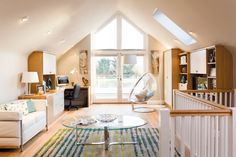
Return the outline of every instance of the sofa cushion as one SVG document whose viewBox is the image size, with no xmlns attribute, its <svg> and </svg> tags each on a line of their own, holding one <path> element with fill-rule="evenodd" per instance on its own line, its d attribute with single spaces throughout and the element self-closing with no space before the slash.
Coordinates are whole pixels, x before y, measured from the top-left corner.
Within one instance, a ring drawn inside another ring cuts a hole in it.
<svg viewBox="0 0 236 157">
<path fill-rule="evenodd" d="M 30 113 L 27 115 L 23 117 L 23 129 L 25 129 L 29 128 L 33 125 L 39 122 L 41 119 L 46 118 L 46 112 L 44 111 L 37 111 L 39 112 L 34 112 Z"/>
<path fill-rule="evenodd" d="M 36 110 L 35 106 L 32 101 L 33 100 L 28 100 L 27 103 L 28 113 L 36 112 Z"/>
</svg>

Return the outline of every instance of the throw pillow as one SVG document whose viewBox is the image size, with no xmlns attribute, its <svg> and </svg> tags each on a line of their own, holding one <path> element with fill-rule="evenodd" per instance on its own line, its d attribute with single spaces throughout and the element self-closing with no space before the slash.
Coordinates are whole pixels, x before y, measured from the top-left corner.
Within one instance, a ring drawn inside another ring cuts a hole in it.
<svg viewBox="0 0 236 157">
<path fill-rule="evenodd" d="M 28 100 L 27 103 L 28 113 L 36 112 L 36 110 L 35 106 L 32 101 L 33 100 Z"/>
<path fill-rule="evenodd" d="M 139 92 L 140 93 L 135 94 L 135 97 L 138 99 L 136 100 L 140 102 L 144 101 L 147 94 L 147 90 L 145 89 Z"/>
<path fill-rule="evenodd" d="M 28 114 L 28 110 L 26 101 L 16 101 L 18 102 L 14 102 L 12 103 L 6 104 L 7 111 L 14 112 L 21 112 L 24 114 L 22 115 L 27 115 Z"/>
<path fill-rule="evenodd" d="M 6 111 L 7 110 L 6 105 L 7 104 L 0 104 L 0 111 Z"/>
<path fill-rule="evenodd" d="M 145 101 L 149 100 L 153 95 L 154 97 L 155 92 L 151 90 L 147 92 L 145 99 Z"/>
</svg>

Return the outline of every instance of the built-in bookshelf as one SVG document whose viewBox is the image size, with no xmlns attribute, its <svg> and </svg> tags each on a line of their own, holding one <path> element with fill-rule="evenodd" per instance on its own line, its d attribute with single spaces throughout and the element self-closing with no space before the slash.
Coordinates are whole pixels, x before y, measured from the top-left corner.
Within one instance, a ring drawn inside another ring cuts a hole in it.
<svg viewBox="0 0 236 157">
<path fill-rule="evenodd" d="M 217 89 L 216 78 L 216 49 L 215 47 L 211 47 L 213 48 L 206 49 L 207 61 L 207 73 L 208 89 Z"/>
<path fill-rule="evenodd" d="M 233 87 L 233 70 L 232 72 L 233 65 L 232 56 L 231 54 L 224 46 L 220 45 L 216 45 L 202 49 L 194 51 L 197 54 L 192 55 L 191 60 L 191 65 L 193 62 L 197 65 L 191 67 L 201 67 L 207 71 L 202 70 L 203 71 L 199 72 L 200 70 L 195 70 L 191 69 L 192 85 L 193 89 L 206 89 L 210 90 L 217 89 L 232 89 Z M 197 56 L 198 53 L 202 53 L 201 57 Z M 204 67 L 201 66 L 204 65 Z M 207 63 L 205 64 L 202 63 Z"/>
<path fill-rule="evenodd" d="M 191 89 L 192 84 L 190 72 L 190 53 L 188 52 L 181 52 L 183 53 L 179 53 L 179 72 L 180 70 L 179 77 L 179 88 L 180 90 L 184 90 Z"/>
</svg>

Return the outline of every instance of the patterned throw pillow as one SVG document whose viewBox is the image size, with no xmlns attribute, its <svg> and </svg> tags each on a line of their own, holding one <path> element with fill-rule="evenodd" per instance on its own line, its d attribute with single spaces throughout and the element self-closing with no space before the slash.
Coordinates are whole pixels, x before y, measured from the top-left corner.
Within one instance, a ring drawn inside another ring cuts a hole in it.
<svg viewBox="0 0 236 157">
<path fill-rule="evenodd" d="M 7 104 L 0 104 L 0 111 L 6 111 L 7 110 L 6 105 Z"/>
<path fill-rule="evenodd" d="M 28 114 L 28 110 L 27 103 L 26 101 L 14 101 L 14 102 L 7 104 L 6 103 L 6 107 L 7 111 L 16 112 L 21 112 L 24 114 L 22 115 L 27 115 Z"/>
</svg>

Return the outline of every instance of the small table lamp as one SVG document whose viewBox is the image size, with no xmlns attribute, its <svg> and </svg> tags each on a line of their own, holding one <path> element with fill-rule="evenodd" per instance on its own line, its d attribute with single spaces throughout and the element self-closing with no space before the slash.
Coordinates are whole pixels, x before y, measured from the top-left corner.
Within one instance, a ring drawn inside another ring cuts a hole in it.
<svg viewBox="0 0 236 157">
<path fill-rule="evenodd" d="M 38 73 L 36 72 L 23 72 L 22 77 L 21 83 L 22 82 L 23 83 L 27 83 L 28 85 L 28 93 L 25 95 L 31 95 L 31 83 L 38 83 L 39 82 Z"/>
</svg>

